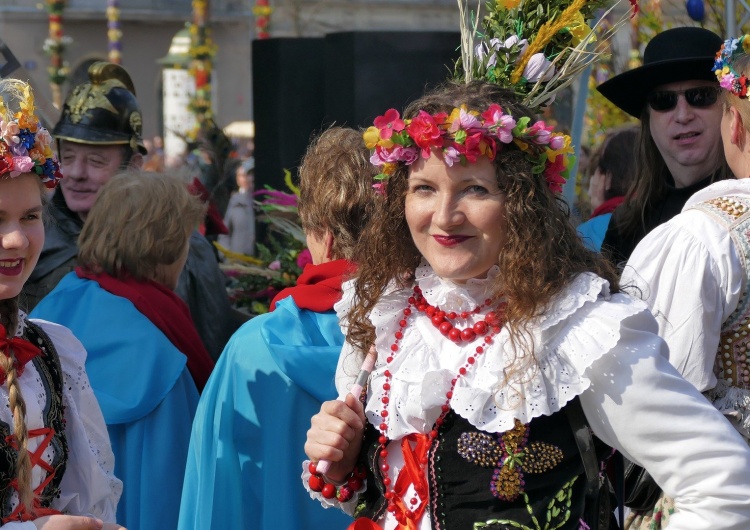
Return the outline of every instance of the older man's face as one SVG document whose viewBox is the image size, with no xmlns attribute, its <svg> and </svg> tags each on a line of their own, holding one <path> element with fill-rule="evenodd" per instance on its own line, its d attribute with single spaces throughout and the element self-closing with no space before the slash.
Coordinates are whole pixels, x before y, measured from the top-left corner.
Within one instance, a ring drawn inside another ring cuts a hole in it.
<svg viewBox="0 0 750 530">
<path fill-rule="evenodd" d="M 711 174 L 718 166 L 722 155 L 720 127 L 722 115 L 721 105 L 718 101 L 708 104 L 713 98 L 703 99 L 705 92 L 691 92 L 686 95 L 685 91 L 701 87 L 716 87 L 716 83 L 705 81 L 696 80 L 671 83 L 659 86 L 653 92 L 663 92 L 661 102 L 669 101 L 671 92 L 676 96 L 676 104 L 672 109 L 656 110 L 649 105 L 650 129 L 651 135 L 674 179 L 677 187 L 685 187 L 701 180 Z"/>
<path fill-rule="evenodd" d="M 81 144 L 63 140 L 60 151 L 60 164 L 64 177 L 61 181 L 60 186 L 68 208 L 84 220 L 93 205 L 101 187 L 113 177 L 122 166 L 125 153 L 122 145 L 105 145 Z"/>
</svg>

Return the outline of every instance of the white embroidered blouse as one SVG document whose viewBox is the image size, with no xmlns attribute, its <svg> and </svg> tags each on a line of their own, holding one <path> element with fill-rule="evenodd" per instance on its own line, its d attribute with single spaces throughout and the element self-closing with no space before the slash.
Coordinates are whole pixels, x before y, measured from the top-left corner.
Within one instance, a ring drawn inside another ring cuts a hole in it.
<svg viewBox="0 0 750 530">
<path fill-rule="evenodd" d="M 521 354 L 513 349 L 507 329 L 502 330 L 467 374 L 459 379 L 450 402 L 451 408 L 477 428 L 489 432 L 503 432 L 513 427 L 514 418 L 524 423 L 558 411 L 578 395 L 593 432 L 607 444 L 620 450 L 626 457 L 646 467 L 669 495 L 675 498 L 678 512 L 670 520 L 670 529 L 750 529 L 750 451 L 736 431 L 717 412 L 666 360 L 664 342 L 656 335 L 657 325 L 643 302 L 624 294 L 610 295 L 607 281 L 588 273 L 577 276 L 542 315 L 529 324 L 537 366 L 531 365 L 509 384 L 502 385 L 504 371 Z M 412 433 L 428 433 L 438 417 L 451 381 L 477 343 L 457 345 L 445 339 L 424 314 L 418 314 L 406 329 L 397 354 L 388 368 L 392 372 L 387 435 L 393 441 Z M 370 317 L 376 329 L 378 360 L 372 373 L 365 409 L 369 421 L 379 426 L 386 357 L 411 290 L 397 290 L 380 298 Z M 461 286 L 438 278 L 426 264 L 416 270 L 416 281 L 428 303 L 447 311 L 470 311 L 486 299 L 490 280 L 472 280 Z M 339 395 L 345 395 L 360 369 L 353 347 L 344 345 L 335 378 Z M 389 444 L 390 474 L 394 481 L 403 464 L 399 444 Z M 343 320 L 353 300 L 353 285 L 345 284 L 344 296 L 336 308 Z M 386 530 L 396 527 L 388 511 L 379 523 Z M 421 517 L 420 530 L 430 529 L 429 517 Z M 493 268 L 487 276 L 494 277 L 499 271 Z M 353 508 L 354 499 L 343 508 Z"/>
<path fill-rule="evenodd" d="M 66 327 L 34 318 L 33 322 L 45 331 L 55 346 L 60 359 L 64 380 L 63 400 L 65 420 L 65 429 L 69 453 L 66 469 L 60 485 L 60 496 L 53 501 L 51 507 L 64 513 L 72 515 L 86 515 L 98 518 L 106 522 L 115 522 L 117 503 L 122 491 L 122 482 L 113 475 L 114 459 L 105 423 L 84 368 L 87 353 L 83 346 Z M 31 430 L 44 427 L 46 396 L 46 390 L 33 363 L 27 363 L 19 380 L 27 411 L 27 428 Z M 7 384 L 0 386 L 0 420 L 12 426 L 12 416 L 9 406 Z M 35 530 L 34 522 L 11 522 L 0 526 L 4 530 Z M 46 472 L 35 465 L 32 469 L 32 487 L 37 487 L 46 476 Z M 28 441 L 28 449 L 33 452 L 39 445 L 41 437 L 31 437 Z M 53 448 L 47 447 L 43 459 L 51 462 Z M 19 318 L 19 336 L 23 330 L 25 314 L 21 312 Z M 17 498 L 14 494 L 13 504 L 17 503 Z"/>
</svg>

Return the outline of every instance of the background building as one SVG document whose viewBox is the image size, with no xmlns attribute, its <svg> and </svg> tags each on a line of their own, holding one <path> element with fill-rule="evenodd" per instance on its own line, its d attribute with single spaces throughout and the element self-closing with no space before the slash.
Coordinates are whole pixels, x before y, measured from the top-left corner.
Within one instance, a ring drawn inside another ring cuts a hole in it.
<svg viewBox="0 0 750 530">
<path fill-rule="evenodd" d="M 271 0 L 272 14 L 269 29 L 272 37 L 316 37 L 338 31 L 456 30 L 455 0 L 353 0 L 347 1 Z M 120 25 L 122 32 L 122 64 L 132 76 L 144 116 L 144 137 L 164 136 L 162 93 L 162 65 L 157 61 L 167 55 L 174 36 L 192 20 L 192 0 L 120 0 Z M 251 58 L 255 30 L 254 3 L 247 0 L 210 0 L 210 27 L 217 50 L 212 80 L 216 122 L 223 126 L 235 121 L 253 119 L 252 75 Z M 39 98 L 53 99 L 47 69 L 50 61 L 43 48 L 49 33 L 49 23 L 45 3 L 39 0 L 3 0 L 0 4 L 0 35 L 26 69 Z M 108 55 L 106 0 L 67 0 L 62 19 L 64 35 L 73 39 L 63 55 L 70 68 L 70 80 L 61 86 L 63 99 L 72 85 L 85 79 L 86 67 L 95 60 L 106 60 Z"/>
</svg>

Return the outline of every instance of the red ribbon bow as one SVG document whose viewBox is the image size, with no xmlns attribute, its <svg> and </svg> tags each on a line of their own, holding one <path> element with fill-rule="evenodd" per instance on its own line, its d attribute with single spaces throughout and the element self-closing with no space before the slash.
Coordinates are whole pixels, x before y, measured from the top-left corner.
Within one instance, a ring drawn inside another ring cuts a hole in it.
<svg viewBox="0 0 750 530">
<path fill-rule="evenodd" d="M 41 354 L 41 349 L 25 339 L 17 337 L 9 339 L 7 337 L 6 329 L 0 325 L 0 353 L 10 358 L 10 350 L 11 346 L 15 355 L 15 365 L 17 376 L 21 376 L 24 370 L 25 364 L 37 356 Z M 0 384 L 4 384 L 6 380 L 6 372 L 0 368 Z"/>
</svg>

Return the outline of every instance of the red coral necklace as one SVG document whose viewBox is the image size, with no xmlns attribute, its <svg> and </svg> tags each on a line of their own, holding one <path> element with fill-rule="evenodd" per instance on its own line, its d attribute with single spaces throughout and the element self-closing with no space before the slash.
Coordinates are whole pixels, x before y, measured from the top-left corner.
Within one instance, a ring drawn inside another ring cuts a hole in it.
<svg viewBox="0 0 750 530">
<path fill-rule="evenodd" d="M 427 453 L 432 442 L 438 435 L 438 431 L 450 409 L 450 402 L 457 382 L 476 362 L 477 357 L 483 354 L 486 346 L 493 342 L 493 337 L 501 331 L 505 321 L 505 301 L 485 315 L 484 319 L 462 329 L 452 322 L 459 317 L 464 320 L 474 314 L 479 314 L 484 306 L 490 307 L 493 301 L 489 299 L 473 310 L 459 313 L 442 311 L 425 300 L 419 287 L 415 285 L 413 296 L 409 297 L 407 306 L 404 310 L 386 361 L 385 380 L 382 387 L 383 393 L 381 400 L 384 406 L 380 413 L 382 420 L 379 426 L 380 465 L 386 492 L 387 508 L 394 516 L 399 525 L 398 529 L 413 528 L 413 523 L 420 520 L 426 506 L 428 494 L 425 474 L 422 467 L 427 464 Z M 399 344 L 413 312 L 412 308 L 430 317 L 432 323 L 448 339 L 458 344 L 472 342 L 481 338 L 482 341 L 468 357 L 465 363 L 451 381 L 450 389 L 445 393 L 446 400 L 441 409 L 441 413 L 428 435 L 409 435 L 402 440 L 401 444 L 405 466 L 399 473 L 394 486 L 388 474 L 390 467 L 387 461 L 389 440 L 386 435 L 388 428 L 388 413 L 386 409 L 390 400 L 391 374 L 389 367 L 399 350 Z M 403 498 L 411 485 L 417 494 L 408 500 L 412 508 L 407 508 Z"/>
</svg>

